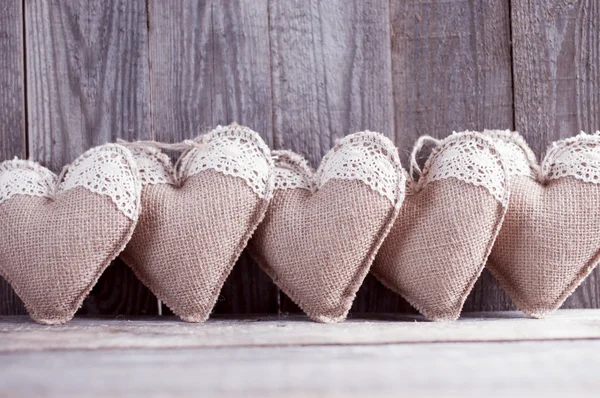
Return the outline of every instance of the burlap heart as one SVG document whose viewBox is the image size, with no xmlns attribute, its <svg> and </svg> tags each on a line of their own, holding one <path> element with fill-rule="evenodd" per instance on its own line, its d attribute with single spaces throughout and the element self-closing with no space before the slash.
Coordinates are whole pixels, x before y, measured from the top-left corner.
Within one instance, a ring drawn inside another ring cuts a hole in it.
<svg viewBox="0 0 600 398">
<path fill-rule="evenodd" d="M 275 167 L 275 191 L 273 200 L 264 221 L 259 227 L 249 245 L 249 252 L 276 284 L 314 320 L 322 322 L 337 322 L 346 317 L 358 289 L 369 270 L 375 254 L 397 215 L 404 196 L 404 175 L 395 149 L 391 141 L 378 133 L 364 132 L 350 135 L 340 140 L 324 157 L 315 175 L 300 156 L 286 151 L 274 151 Z"/>
<path fill-rule="evenodd" d="M 176 172 L 168 157 L 157 149 L 140 145 L 132 149 L 139 166 L 143 186 L 142 193 L 143 210 L 133 237 L 121 256 L 142 282 L 176 314 L 187 322 L 200 322 L 207 319 L 214 306 L 224 282 L 253 232 L 262 219 L 272 195 L 273 183 L 273 166 L 269 150 L 258 134 L 248 128 L 232 125 L 227 127 L 219 127 L 207 134 L 200 136 L 190 150 L 181 155 L 179 168 Z"/>
<path fill-rule="evenodd" d="M 0 265 L 0 271 L 23 301 L 30 315 L 35 321 L 45 324 L 61 324 L 71 319 L 101 274 L 127 243 L 136 225 L 139 210 L 141 185 L 133 157 L 127 149 L 119 145 L 110 144 L 87 151 L 69 166 L 62 182 L 57 188 L 58 178 L 50 171 L 33 162 L 20 160 L 8 161 L 0 164 Z"/>
<path fill-rule="evenodd" d="M 508 203 L 507 176 L 500 157 L 491 140 L 476 132 L 465 132 L 452 135 L 440 142 L 431 154 L 418 181 L 408 179 L 406 197 L 398 218 L 376 257 L 372 272 L 383 284 L 400 294 L 430 320 L 454 320 L 458 318 L 467 297 L 483 269 L 503 219 Z"/>
<path fill-rule="evenodd" d="M 490 256 L 489 269 L 523 312 L 535 317 L 542 317 L 557 309 L 594 268 L 600 259 L 600 136 L 582 134 L 553 144 L 539 167 L 534 155 L 525 142 L 517 133 L 491 131 L 487 133 L 497 141 L 497 146 L 507 165 L 511 198 L 503 226 Z"/>
</svg>

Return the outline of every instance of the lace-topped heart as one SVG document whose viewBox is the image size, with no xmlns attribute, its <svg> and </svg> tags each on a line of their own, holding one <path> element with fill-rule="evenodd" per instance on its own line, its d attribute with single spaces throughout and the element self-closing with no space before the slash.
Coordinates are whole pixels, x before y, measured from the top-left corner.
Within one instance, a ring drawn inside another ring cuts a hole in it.
<svg viewBox="0 0 600 398">
<path fill-rule="evenodd" d="M 14 160 L 0 164 L 0 259 L 0 273 L 12 286 L 24 303 L 34 321 L 45 324 L 61 324 L 71 319 L 103 271 L 125 246 L 137 223 L 141 186 L 136 166 L 131 153 L 120 145 L 109 144 L 89 150 L 68 166 L 64 179 L 57 188 L 58 177 L 42 166 L 30 161 Z"/>
<path fill-rule="evenodd" d="M 143 211 L 133 237 L 121 256 L 143 283 L 177 315 L 188 322 L 200 322 L 206 320 L 213 308 L 223 284 L 254 230 L 265 214 L 273 189 L 273 168 L 269 150 L 258 134 L 244 126 L 233 125 L 225 127 L 220 126 L 209 133 L 199 137 L 180 158 L 178 171 L 171 163 L 170 159 L 158 149 L 141 145 L 131 146 L 139 167 L 143 185 L 142 196 Z"/>
<path fill-rule="evenodd" d="M 324 157 L 318 170 L 315 174 L 300 156 L 288 151 L 274 151 L 275 167 L 275 191 L 272 203 L 263 222 L 258 228 L 249 245 L 249 253 L 282 290 L 314 320 L 324 322 L 336 322 L 345 318 L 360 285 L 368 272 L 376 252 L 396 217 L 404 196 L 405 179 L 396 151 L 391 141 L 377 133 L 364 132 L 350 135 L 342 139 Z"/>
<path fill-rule="evenodd" d="M 534 155 L 525 142 L 518 134 L 505 131 L 488 131 L 488 135 L 493 138 L 507 166 L 511 193 L 510 203 L 502 229 L 491 253 L 488 267 L 521 310 L 534 317 L 542 317 L 557 309 L 595 267 L 600 259 L 600 154 L 600 136 L 581 134 L 575 137 L 555 142 L 539 166 Z"/>
<path fill-rule="evenodd" d="M 440 142 L 431 154 L 418 181 L 408 180 L 406 197 L 398 218 L 376 257 L 372 272 L 383 284 L 400 294 L 420 312 L 431 320 L 454 320 L 458 318 L 467 297 L 483 269 L 502 222 L 508 203 L 507 176 L 500 157 L 491 140 L 476 132 L 465 132 L 452 135 Z"/>
</svg>

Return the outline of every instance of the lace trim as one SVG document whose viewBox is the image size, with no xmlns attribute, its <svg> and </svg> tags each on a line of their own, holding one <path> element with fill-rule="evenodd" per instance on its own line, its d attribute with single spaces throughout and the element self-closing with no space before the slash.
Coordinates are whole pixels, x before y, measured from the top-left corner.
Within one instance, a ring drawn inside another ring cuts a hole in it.
<svg viewBox="0 0 600 398">
<path fill-rule="evenodd" d="M 314 185 L 312 181 L 313 171 L 306 160 L 299 155 L 290 151 L 272 151 L 272 155 L 275 163 L 275 177 L 274 190 L 297 189 L 305 189 L 310 191 L 314 191 Z"/>
<path fill-rule="evenodd" d="M 439 146 L 435 148 L 426 162 L 423 172 L 416 185 L 417 192 L 428 184 L 438 180 L 454 178 L 472 185 L 484 187 L 505 207 L 508 203 L 507 174 L 500 156 L 494 145 L 493 140 L 479 133 L 466 131 L 459 133 L 454 133 L 442 141 Z"/>
<path fill-rule="evenodd" d="M 68 171 L 58 189 L 64 191 L 78 187 L 82 187 L 100 195 L 108 196 L 122 213 L 130 219 L 136 220 L 138 215 L 140 187 L 133 157 L 127 149 L 119 145 L 113 144 L 108 144 L 87 151 L 67 167 Z M 47 169 L 32 161 L 14 159 L 0 164 L 0 204 L 16 195 L 38 196 L 53 199 L 56 191 L 57 179 L 56 175 Z"/>
<path fill-rule="evenodd" d="M 172 185 L 176 185 L 175 175 L 173 166 L 169 157 L 160 150 L 156 148 L 139 146 L 132 146 L 130 149 L 137 163 L 140 178 L 142 185 L 168 184 Z"/>
<path fill-rule="evenodd" d="M 399 198 L 403 198 L 405 191 L 405 174 L 400 163 L 396 148 L 390 140 L 378 133 L 366 131 L 349 135 L 339 140 L 333 148 L 324 156 L 316 173 L 317 181 L 316 185 L 317 189 L 332 179 L 358 180 L 364 183 L 374 191 L 387 198 L 394 204 L 398 204 Z"/>
<path fill-rule="evenodd" d="M 553 143 L 542 163 L 541 168 L 542 177 L 545 181 L 567 177 L 572 177 L 588 183 L 600 184 L 600 131 L 592 136 L 582 132 L 577 136 L 562 140 Z"/>
<path fill-rule="evenodd" d="M 44 197 L 51 198 L 56 184 L 57 177 L 49 170 L 32 161 L 15 159 L 0 163 L 0 205 L 15 195 L 22 195 Z"/>
<path fill-rule="evenodd" d="M 70 165 L 63 181 L 60 185 L 60 190 L 68 190 L 77 187 L 82 187 L 100 195 L 108 196 L 121 212 L 130 219 L 137 220 L 139 209 L 139 201 L 141 186 L 137 171 L 136 163 L 130 151 L 121 145 L 115 144 L 108 144 L 88 150 Z"/>
<path fill-rule="evenodd" d="M 183 182 L 187 178 L 208 169 L 216 170 L 221 173 L 242 179 L 261 198 L 268 198 L 272 193 L 274 175 L 273 170 L 273 162 L 269 149 L 257 133 L 246 127 L 233 124 L 228 126 L 218 126 L 210 132 L 199 137 L 196 141 L 205 147 L 203 148 L 194 148 L 182 155 L 181 166 L 179 173 L 179 180 Z"/>
<path fill-rule="evenodd" d="M 502 158 L 507 172 L 509 176 L 526 176 L 531 178 L 535 178 L 538 169 L 536 158 L 533 152 L 518 132 L 511 132 L 508 130 L 484 130 L 483 134 L 490 137 L 494 140 L 495 145 Z"/>
</svg>

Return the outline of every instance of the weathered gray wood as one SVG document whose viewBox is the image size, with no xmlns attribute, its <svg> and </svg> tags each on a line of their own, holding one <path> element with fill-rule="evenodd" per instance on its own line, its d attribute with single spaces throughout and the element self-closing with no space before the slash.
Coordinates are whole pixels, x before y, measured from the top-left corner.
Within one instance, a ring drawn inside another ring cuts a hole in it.
<svg viewBox="0 0 600 398">
<path fill-rule="evenodd" d="M 0 358 L 0 396 L 100 396 L 104 397 L 139 396 L 239 397 L 323 396 L 450 397 L 597 397 L 600 386 L 598 376 L 600 340 L 587 341 L 559 341 L 496 343 L 458 343 L 285 347 L 256 347 L 173 349 L 121 349 L 117 350 L 18 352 L 3 354 Z"/>
<path fill-rule="evenodd" d="M 291 149 L 307 157 L 313 166 L 317 166 L 322 156 L 329 150 L 336 139 L 357 131 L 368 129 L 393 137 L 393 113 L 392 106 L 389 19 L 388 3 L 375 0 L 338 0 L 325 2 L 284 0 L 269 2 L 270 24 L 271 60 L 273 79 L 274 137 L 276 148 Z"/>
<path fill-rule="evenodd" d="M 568 1 L 564 0 L 552 1 L 512 0 L 512 30 L 513 36 L 515 125 L 538 156 L 542 156 L 550 143 L 555 140 L 575 135 L 582 130 L 591 133 L 600 129 L 600 9 L 596 0 Z M 596 269 L 563 305 L 567 308 L 600 307 L 600 270 Z"/>
<path fill-rule="evenodd" d="M 454 323 L 425 321 L 423 317 L 403 314 L 354 315 L 351 319 L 339 324 L 321 324 L 313 322 L 301 315 L 245 317 L 214 317 L 202 325 L 185 323 L 174 317 L 136 317 L 129 319 L 103 319 L 77 318 L 65 325 L 48 327 L 36 324 L 25 316 L 0 316 L 0 352 L 79 349 L 138 348 L 187 348 L 212 347 L 333 345 L 447 342 L 548 340 L 567 339 L 600 339 L 600 310 L 561 310 L 542 320 L 532 319 L 519 312 L 470 313 Z"/>
<path fill-rule="evenodd" d="M 269 2 L 272 79 L 273 83 L 274 147 L 278 149 L 290 149 L 304 155 L 315 168 L 322 157 L 334 144 L 335 140 L 348 134 L 366 129 L 378 131 L 393 139 L 393 111 L 391 77 L 389 10 L 387 1 L 365 0 L 305 1 L 279 0 Z M 368 289 L 362 289 L 355 306 L 358 311 L 369 310 L 383 295 L 396 303 L 398 297 L 378 285 L 372 278 L 367 278 Z M 282 311 L 298 311 L 297 307 L 284 297 L 282 301 Z"/>
<path fill-rule="evenodd" d="M 150 0 L 149 5 L 150 50 L 152 105 L 152 127 L 156 140 L 175 141 L 193 137 L 219 124 L 228 124 L 235 121 L 248 126 L 260 133 L 267 143 L 272 143 L 271 78 L 269 71 L 269 49 L 267 0 L 239 0 L 224 2 L 214 0 L 198 1 L 194 0 L 170 1 Z"/>
<path fill-rule="evenodd" d="M 26 141 L 24 95 L 23 54 L 23 16 L 21 0 L 8 0 L 0 4 L 0 162 L 17 156 L 22 158 L 26 158 Z M 21 301 L 7 282 L 0 276 L 0 314 L 24 314 L 25 310 Z"/>
<path fill-rule="evenodd" d="M 235 121 L 248 126 L 258 132 L 268 144 L 272 144 L 271 78 L 270 74 L 267 0 L 239 0 L 223 2 L 214 0 L 177 2 L 153 0 L 149 2 L 150 34 L 150 83 L 152 95 L 152 129 L 156 139 L 171 142 L 193 137 L 219 124 L 228 124 Z M 237 263 L 223 288 L 214 312 L 277 312 L 277 289 L 266 275 L 244 254 Z"/>
<path fill-rule="evenodd" d="M 27 97 L 29 136 L 29 152 L 32 158 L 56 171 L 90 147 L 112 141 L 119 137 L 127 139 L 150 138 L 149 107 L 146 4 L 144 0 L 78 1 L 65 2 L 46 0 L 25 2 Z M 84 304 L 85 313 L 156 313 L 156 301 L 124 265 L 117 260 L 107 271 Z M 97 297 L 98 292 L 110 292 L 107 296 Z"/>
<path fill-rule="evenodd" d="M 392 55 L 396 143 L 401 150 L 402 159 L 406 161 L 415 140 L 423 134 L 444 138 L 454 130 L 480 130 L 486 128 L 513 129 L 511 58 L 509 2 L 504 0 L 481 1 L 465 0 L 447 2 L 391 1 Z M 486 270 L 478 282 L 464 307 L 465 311 L 511 309 L 513 304 L 490 274 Z"/>
</svg>

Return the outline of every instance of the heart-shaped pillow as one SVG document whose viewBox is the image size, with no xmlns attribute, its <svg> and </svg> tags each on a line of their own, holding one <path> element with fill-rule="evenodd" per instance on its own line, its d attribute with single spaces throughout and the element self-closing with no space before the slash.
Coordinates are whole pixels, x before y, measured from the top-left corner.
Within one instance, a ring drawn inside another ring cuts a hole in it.
<svg viewBox="0 0 600 398">
<path fill-rule="evenodd" d="M 131 147 L 139 166 L 142 183 L 142 212 L 134 235 L 121 256 L 143 283 L 177 315 L 187 322 L 200 322 L 206 320 L 210 314 L 226 279 L 253 232 L 262 219 L 272 195 L 273 183 L 273 165 L 268 148 L 258 134 L 244 126 L 233 125 L 225 127 L 219 126 L 209 133 L 199 137 L 194 145 L 180 156 L 178 171 L 174 169 L 169 158 L 158 150 L 140 143 Z"/>
<path fill-rule="evenodd" d="M 141 186 L 135 163 L 129 150 L 119 145 L 109 144 L 89 150 L 67 167 L 64 179 L 57 188 L 59 178 L 47 169 L 31 161 L 15 160 L 0 163 L 0 273 L 12 286 L 34 320 L 44 324 L 61 324 L 70 320 L 102 273 L 123 248 L 129 239 L 136 225 L 139 211 Z"/>
<path fill-rule="evenodd" d="M 489 269 L 523 312 L 535 317 L 542 317 L 557 309 L 596 266 L 600 258 L 600 136 L 583 134 L 554 143 L 539 167 L 534 155 L 525 142 L 516 132 L 488 131 L 488 135 L 494 138 L 507 166 L 511 196 L 510 202 L 503 226 L 490 256 Z"/>
<path fill-rule="evenodd" d="M 407 182 L 406 197 L 398 218 L 376 257 L 372 272 L 384 285 L 401 295 L 421 313 L 431 320 L 454 320 L 458 318 L 467 297 L 483 269 L 502 222 L 508 203 L 507 177 L 504 167 L 491 139 L 474 132 L 465 132 L 452 135 L 439 143 L 428 158 L 420 178 L 415 182 L 410 176 Z"/>
<path fill-rule="evenodd" d="M 346 317 L 358 289 L 368 272 L 376 252 L 396 217 L 404 196 L 405 178 L 394 146 L 391 141 L 377 133 L 363 132 L 350 135 L 338 141 L 322 160 L 315 175 L 300 156 L 288 151 L 274 151 L 275 167 L 275 194 L 266 216 L 249 245 L 249 253 L 282 290 L 314 320 L 322 322 L 337 322 Z"/>
</svg>

